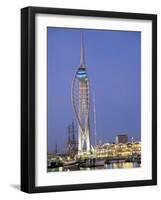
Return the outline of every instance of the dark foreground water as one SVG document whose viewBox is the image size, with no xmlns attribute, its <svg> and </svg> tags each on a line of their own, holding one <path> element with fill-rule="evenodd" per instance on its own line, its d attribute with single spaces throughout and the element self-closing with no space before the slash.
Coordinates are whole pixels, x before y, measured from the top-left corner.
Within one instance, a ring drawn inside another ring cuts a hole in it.
<svg viewBox="0 0 161 200">
<path fill-rule="evenodd" d="M 56 168 L 48 169 L 48 172 L 56 172 L 60 171 L 58 172 L 65 171 L 72 171 L 87 170 L 105 169 L 119 169 L 123 168 L 121 169 L 132 168 L 138 168 L 142 166 L 139 163 L 135 162 L 120 162 L 118 163 L 113 163 L 107 164 L 104 166 L 95 167 L 91 168 L 79 167 L 75 165 L 73 165 L 66 167 L 60 167 Z"/>
</svg>

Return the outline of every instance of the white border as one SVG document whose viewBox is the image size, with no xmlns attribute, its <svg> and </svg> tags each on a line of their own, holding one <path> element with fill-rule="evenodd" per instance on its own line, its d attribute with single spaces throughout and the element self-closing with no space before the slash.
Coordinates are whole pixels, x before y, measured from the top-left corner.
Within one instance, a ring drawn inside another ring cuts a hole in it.
<svg viewBox="0 0 161 200">
<path fill-rule="evenodd" d="M 36 174 L 36 178 L 35 182 L 36 186 L 64 185 L 67 184 L 95 183 L 102 182 L 128 181 L 135 180 L 143 180 L 152 179 L 152 154 L 151 156 L 152 148 L 152 24 L 150 20 L 133 20 L 109 18 L 92 17 L 70 16 L 57 15 L 41 14 L 37 14 L 36 18 L 36 86 L 36 149 L 35 153 L 36 159 L 35 164 Z M 141 31 L 141 127 L 142 149 L 142 168 L 128 169 L 102 170 L 65 172 L 51 173 L 47 173 L 47 26 L 60 27 L 101 29 L 118 30 Z"/>
</svg>

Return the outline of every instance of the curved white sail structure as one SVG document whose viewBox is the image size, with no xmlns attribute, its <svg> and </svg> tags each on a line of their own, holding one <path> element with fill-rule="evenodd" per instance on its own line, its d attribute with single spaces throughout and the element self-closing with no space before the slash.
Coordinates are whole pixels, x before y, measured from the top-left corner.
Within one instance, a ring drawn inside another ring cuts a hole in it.
<svg viewBox="0 0 161 200">
<path fill-rule="evenodd" d="M 78 156 L 86 155 L 90 154 L 90 132 L 89 119 L 90 103 L 89 84 L 89 79 L 87 73 L 86 65 L 85 60 L 84 43 L 83 38 L 83 34 L 81 37 L 81 46 L 80 61 L 80 65 L 77 70 L 73 80 L 72 89 L 72 101 L 76 117 L 78 125 Z"/>
</svg>

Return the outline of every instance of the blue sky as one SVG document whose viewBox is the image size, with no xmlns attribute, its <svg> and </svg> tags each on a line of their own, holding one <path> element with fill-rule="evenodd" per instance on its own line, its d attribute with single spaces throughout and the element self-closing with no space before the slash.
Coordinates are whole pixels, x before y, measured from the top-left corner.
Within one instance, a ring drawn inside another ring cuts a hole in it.
<svg viewBox="0 0 161 200">
<path fill-rule="evenodd" d="M 85 56 L 89 79 L 90 81 L 91 105 L 90 123 L 91 133 L 91 141 L 93 142 L 94 125 L 93 122 L 93 106 L 92 101 L 94 93 L 96 97 L 97 127 L 97 141 L 101 140 L 103 142 L 114 141 L 116 135 L 124 133 L 128 134 L 129 138 L 133 136 L 136 140 L 140 140 L 141 122 L 141 112 L 140 110 L 141 102 L 141 33 L 139 32 L 101 30 L 95 30 L 60 28 L 48 27 L 48 99 L 48 151 L 54 151 L 56 142 L 60 152 L 64 152 L 67 138 L 67 126 L 74 120 L 75 122 L 75 116 L 71 101 L 71 85 L 75 72 L 79 66 L 80 56 L 80 43 L 81 33 L 83 32 L 84 36 L 85 52 Z"/>
</svg>

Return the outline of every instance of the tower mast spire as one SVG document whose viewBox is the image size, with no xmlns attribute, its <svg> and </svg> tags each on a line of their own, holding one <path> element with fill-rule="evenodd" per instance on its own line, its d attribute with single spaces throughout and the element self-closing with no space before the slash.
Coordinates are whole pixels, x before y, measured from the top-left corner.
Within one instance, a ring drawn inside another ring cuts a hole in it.
<svg viewBox="0 0 161 200">
<path fill-rule="evenodd" d="M 85 68 L 86 65 L 85 60 L 85 55 L 84 44 L 84 40 L 83 33 L 81 33 L 81 44 L 80 57 L 80 66 Z"/>
</svg>

